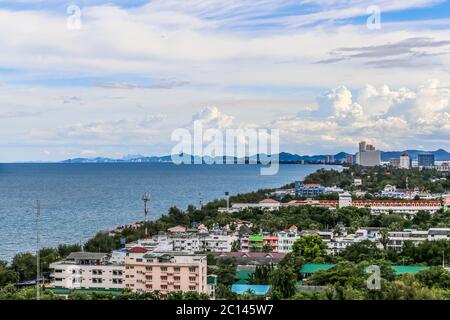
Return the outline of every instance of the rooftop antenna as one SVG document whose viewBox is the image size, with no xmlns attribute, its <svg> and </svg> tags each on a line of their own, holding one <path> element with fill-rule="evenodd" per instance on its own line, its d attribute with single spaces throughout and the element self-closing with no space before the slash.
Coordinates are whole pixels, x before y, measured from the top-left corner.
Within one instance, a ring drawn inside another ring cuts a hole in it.
<svg viewBox="0 0 450 320">
<path fill-rule="evenodd" d="M 150 201 L 150 197 L 149 193 L 146 192 L 142 197 L 142 199 L 144 202 L 144 216 L 145 234 L 146 239 L 148 236 L 148 232 L 147 219 L 148 211 L 149 211 L 146 203 Z"/>
<path fill-rule="evenodd" d="M 36 203 L 36 299 L 40 301 L 40 249 L 40 236 L 39 232 L 40 212 L 40 200 L 37 200 Z"/>
</svg>

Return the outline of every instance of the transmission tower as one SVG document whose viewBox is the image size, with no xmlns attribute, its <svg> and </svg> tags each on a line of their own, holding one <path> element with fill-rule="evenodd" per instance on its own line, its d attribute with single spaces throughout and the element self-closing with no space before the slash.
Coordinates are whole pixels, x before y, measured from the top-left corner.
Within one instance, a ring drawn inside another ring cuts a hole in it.
<svg viewBox="0 0 450 320">
<path fill-rule="evenodd" d="M 149 193 L 146 192 L 142 197 L 142 199 L 144 202 L 144 217 L 145 233 L 145 237 L 148 237 L 147 217 L 148 213 L 149 209 L 148 211 L 147 202 L 151 201 L 150 200 L 150 197 Z"/>
<path fill-rule="evenodd" d="M 40 200 L 37 200 L 36 203 L 36 299 L 40 301 L 40 236 L 39 232 L 40 212 Z"/>
</svg>

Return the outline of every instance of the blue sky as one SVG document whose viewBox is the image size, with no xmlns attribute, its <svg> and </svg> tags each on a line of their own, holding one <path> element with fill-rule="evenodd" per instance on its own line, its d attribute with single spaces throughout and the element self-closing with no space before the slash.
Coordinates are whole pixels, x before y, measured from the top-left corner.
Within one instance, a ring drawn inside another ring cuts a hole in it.
<svg viewBox="0 0 450 320">
<path fill-rule="evenodd" d="M 430 0 L 393 1 L 281 0 L 229 0 L 77 1 L 0 1 L 0 131 L 1 161 L 51 161 L 80 156 L 104 156 L 119 157 L 125 154 L 169 154 L 174 143 L 170 138 L 174 128 L 191 127 L 193 119 L 200 119 L 205 126 L 225 128 L 259 128 L 280 129 L 281 150 L 303 154 L 355 151 L 357 140 L 365 139 L 384 150 L 450 148 L 450 1 Z M 381 28 L 369 28 L 366 23 L 371 13 L 366 9 L 374 4 L 381 12 Z M 70 28 L 71 14 L 66 11 L 71 4 L 81 9 L 80 28 Z"/>
</svg>

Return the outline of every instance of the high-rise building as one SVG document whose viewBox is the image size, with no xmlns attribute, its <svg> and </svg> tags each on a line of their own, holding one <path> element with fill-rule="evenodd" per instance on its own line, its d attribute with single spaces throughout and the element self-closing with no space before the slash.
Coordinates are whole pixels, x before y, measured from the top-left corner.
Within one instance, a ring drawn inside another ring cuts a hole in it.
<svg viewBox="0 0 450 320">
<path fill-rule="evenodd" d="M 376 150 L 374 146 L 366 143 L 367 142 L 363 141 L 359 143 L 359 151 L 356 155 L 356 163 L 362 166 L 373 167 L 371 166 L 376 166 L 381 164 L 381 152 L 380 150 Z"/>
<path fill-rule="evenodd" d="M 404 169 L 409 169 L 411 166 L 411 161 L 409 156 L 405 151 L 400 157 L 400 159 L 399 168 Z"/>
<path fill-rule="evenodd" d="M 131 289 L 134 292 L 140 292 L 159 291 L 164 296 L 173 291 L 195 291 L 201 293 L 207 293 L 207 259 L 206 255 L 193 254 L 180 252 L 150 252 L 146 249 L 141 247 L 135 247 L 128 250 L 128 253 L 125 259 L 125 288 Z"/>
<path fill-rule="evenodd" d="M 435 162 L 435 159 L 434 154 L 430 153 L 424 153 L 418 155 L 418 166 L 421 167 L 433 167 Z"/>
<path fill-rule="evenodd" d="M 334 155 L 326 155 L 325 158 L 325 163 L 330 164 L 330 163 L 334 163 L 335 162 L 335 158 Z"/>
<path fill-rule="evenodd" d="M 361 141 L 359 144 L 359 152 L 363 152 L 366 151 L 366 143 L 365 141 Z"/>
</svg>

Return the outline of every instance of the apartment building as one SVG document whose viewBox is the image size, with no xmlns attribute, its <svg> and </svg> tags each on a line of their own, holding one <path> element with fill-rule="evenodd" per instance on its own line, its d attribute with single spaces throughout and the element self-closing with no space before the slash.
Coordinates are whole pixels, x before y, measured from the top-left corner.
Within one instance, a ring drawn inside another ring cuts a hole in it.
<svg viewBox="0 0 450 320">
<path fill-rule="evenodd" d="M 163 296 L 173 291 L 195 291 L 201 293 L 208 293 L 207 280 L 207 257 L 204 255 L 176 252 L 153 253 L 142 247 L 134 247 L 129 250 L 125 260 L 125 287 L 130 289 L 135 292 L 146 292 L 158 290 Z"/>
<path fill-rule="evenodd" d="M 389 241 L 387 245 L 388 248 L 393 248 L 399 250 L 403 247 L 405 241 L 409 241 L 416 245 L 428 239 L 428 231 L 408 230 L 403 231 L 396 231 L 388 233 Z"/>
<path fill-rule="evenodd" d="M 260 202 L 256 203 L 235 203 L 229 208 L 218 208 L 219 213 L 220 212 L 225 212 L 230 213 L 243 211 L 244 210 L 253 208 L 268 211 L 274 211 L 279 210 L 281 206 L 280 202 L 273 199 L 268 198 L 268 199 L 261 200 Z"/>
<path fill-rule="evenodd" d="M 450 240 L 450 228 L 430 228 L 428 231 L 428 240 Z"/>
<path fill-rule="evenodd" d="M 421 200 L 417 201 L 409 200 L 411 201 L 393 200 L 352 200 L 348 192 L 339 195 L 339 207 L 353 206 L 360 208 L 369 208 L 372 214 L 385 214 L 391 212 L 393 212 L 407 216 L 415 215 L 420 211 L 425 211 L 429 212 L 433 214 L 442 208 L 442 203 L 438 200 Z"/>
<path fill-rule="evenodd" d="M 125 260 L 120 259 L 120 255 L 118 252 L 113 260 L 112 255 L 107 253 L 74 252 L 70 254 L 66 259 L 59 261 L 50 264 L 52 285 L 56 288 L 77 289 L 124 289 Z"/>
</svg>

